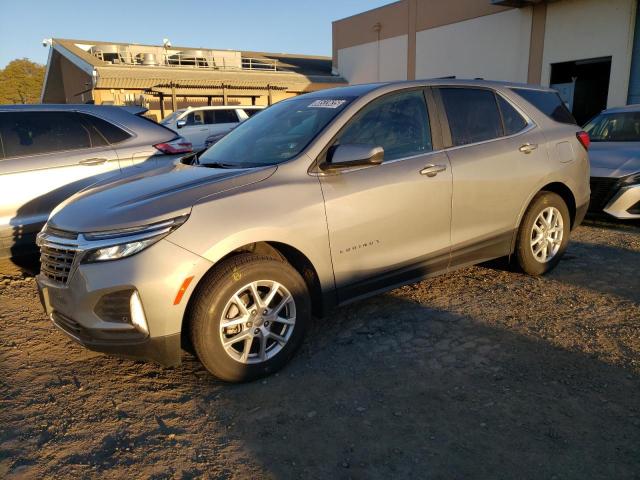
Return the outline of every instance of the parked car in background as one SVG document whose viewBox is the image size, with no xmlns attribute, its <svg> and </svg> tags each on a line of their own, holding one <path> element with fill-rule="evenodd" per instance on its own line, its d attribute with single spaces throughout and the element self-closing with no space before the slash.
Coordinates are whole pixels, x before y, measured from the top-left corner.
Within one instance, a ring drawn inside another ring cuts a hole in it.
<svg viewBox="0 0 640 480">
<path fill-rule="evenodd" d="M 582 222 L 589 200 L 588 136 L 581 131 L 554 91 L 535 86 L 479 81 L 436 80 L 362 85 L 319 91 L 276 103 L 208 149 L 192 165 L 180 164 L 155 175 L 93 187 L 56 208 L 39 238 L 43 265 L 37 280 L 46 312 L 58 327 L 87 348 L 174 365 L 181 361 L 181 347 L 192 350 L 211 373 L 226 381 L 248 380 L 272 373 L 284 365 L 300 345 L 314 313 L 320 316 L 329 308 L 468 265 L 510 255 L 526 274 L 543 275 L 558 265 L 568 243 L 570 231 Z"/>
<path fill-rule="evenodd" d="M 211 147 L 211 146 L 215 144 L 225 136 L 233 130 L 228 131 L 230 132 L 224 132 L 218 133 L 208 136 L 206 140 L 205 141 L 205 149 L 207 149 Z"/>
<path fill-rule="evenodd" d="M 618 219 L 640 219 L 640 105 L 631 105 L 625 107 L 606 109 L 590 121 L 585 128 L 590 137 L 592 144 L 590 152 L 591 172 L 591 197 L 590 210 L 596 212 L 604 212 Z"/>
<path fill-rule="evenodd" d="M 247 119 L 258 111 L 264 107 L 206 106 L 178 110 L 169 115 L 159 123 L 177 132 L 191 142 L 195 151 L 202 150 L 205 148 L 205 142 L 208 137 L 212 135 L 223 134 L 227 133 L 241 122 Z"/>
<path fill-rule="evenodd" d="M 36 251 L 35 238 L 55 206 L 71 195 L 103 178 L 128 170 L 134 172 L 168 164 L 191 150 L 191 146 L 174 132 L 122 107 L 86 105 L 0 105 L 0 257 L 14 257 Z M 138 109 L 138 113 L 144 113 L 144 109 Z"/>
</svg>

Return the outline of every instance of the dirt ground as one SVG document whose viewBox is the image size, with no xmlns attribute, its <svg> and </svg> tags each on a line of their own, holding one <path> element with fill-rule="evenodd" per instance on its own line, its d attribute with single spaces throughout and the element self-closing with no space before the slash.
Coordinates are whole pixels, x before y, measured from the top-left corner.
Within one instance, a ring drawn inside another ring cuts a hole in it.
<svg viewBox="0 0 640 480">
<path fill-rule="evenodd" d="M 33 278 L 7 268 L 0 275 L 0 478 L 304 478 L 383 478 L 484 478 L 609 479 L 640 478 L 640 227 L 589 222 L 574 233 L 567 254 L 555 272 L 543 278 L 533 278 L 492 266 L 470 268 L 404 288 L 338 310 L 315 325 L 301 351 L 282 372 L 263 381 L 242 385 L 225 385 L 210 377 L 193 357 L 185 354 L 183 366 L 175 369 L 107 357 L 83 349 L 58 332 L 46 318 L 38 302 Z"/>
</svg>

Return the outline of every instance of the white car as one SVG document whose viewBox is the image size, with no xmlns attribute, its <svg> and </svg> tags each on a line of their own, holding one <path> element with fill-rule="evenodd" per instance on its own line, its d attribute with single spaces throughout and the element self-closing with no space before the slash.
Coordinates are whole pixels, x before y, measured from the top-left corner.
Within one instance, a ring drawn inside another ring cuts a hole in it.
<svg viewBox="0 0 640 480">
<path fill-rule="evenodd" d="M 176 110 L 160 122 L 163 126 L 167 127 L 177 132 L 183 137 L 192 143 L 194 151 L 205 149 L 205 141 L 210 135 L 227 133 L 241 122 L 247 119 L 257 111 L 263 108 L 258 106 L 244 107 L 218 106 L 206 106 Z"/>
</svg>

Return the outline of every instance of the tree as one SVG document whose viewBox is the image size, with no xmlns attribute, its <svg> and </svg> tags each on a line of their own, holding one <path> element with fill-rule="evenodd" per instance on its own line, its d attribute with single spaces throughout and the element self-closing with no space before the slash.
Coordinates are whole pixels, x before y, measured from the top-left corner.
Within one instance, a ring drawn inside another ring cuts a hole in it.
<svg viewBox="0 0 640 480">
<path fill-rule="evenodd" d="M 39 103 L 45 70 L 44 66 L 33 62 L 26 58 L 12 60 L 4 69 L 0 69 L 0 104 L 12 104 Z"/>
</svg>

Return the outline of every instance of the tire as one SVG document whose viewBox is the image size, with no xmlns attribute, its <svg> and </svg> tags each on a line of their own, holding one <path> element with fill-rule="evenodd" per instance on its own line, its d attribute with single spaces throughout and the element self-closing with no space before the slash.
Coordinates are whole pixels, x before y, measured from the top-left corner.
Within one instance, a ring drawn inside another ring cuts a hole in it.
<svg viewBox="0 0 640 480">
<path fill-rule="evenodd" d="M 213 269 L 198 287 L 190 312 L 189 325 L 189 335 L 197 356 L 206 369 L 216 377 L 227 382 L 239 382 L 250 381 L 271 374 L 284 366 L 302 343 L 304 335 L 311 318 L 311 303 L 307 287 L 302 277 L 292 266 L 282 260 L 267 256 L 250 254 L 241 254 L 224 261 Z M 222 341 L 230 342 L 225 346 Z"/>
<path fill-rule="evenodd" d="M 541 191 L 534 197 L 523 218 L 518 233 L 516 245 L 516 257 L 518 265 L 525 273 L 535 276 L 543 275 L 552 270 L 559 262 L 566 249 L 569 239 L 571 219 L 567 205 L 561 197 L 554 192 Z M 556 227 L 549 228 L 546 223 L 551 212 L 559 217 L 560 224 L 556 223 L 552 215 L 551 222 Z M 540 250 L 542 245 L 546 245 L 546 250 Z M 534 244 L 536 238 L 540 239 Z M 563 236 L 558 238 L 559 233 Z"/>
</svg>

